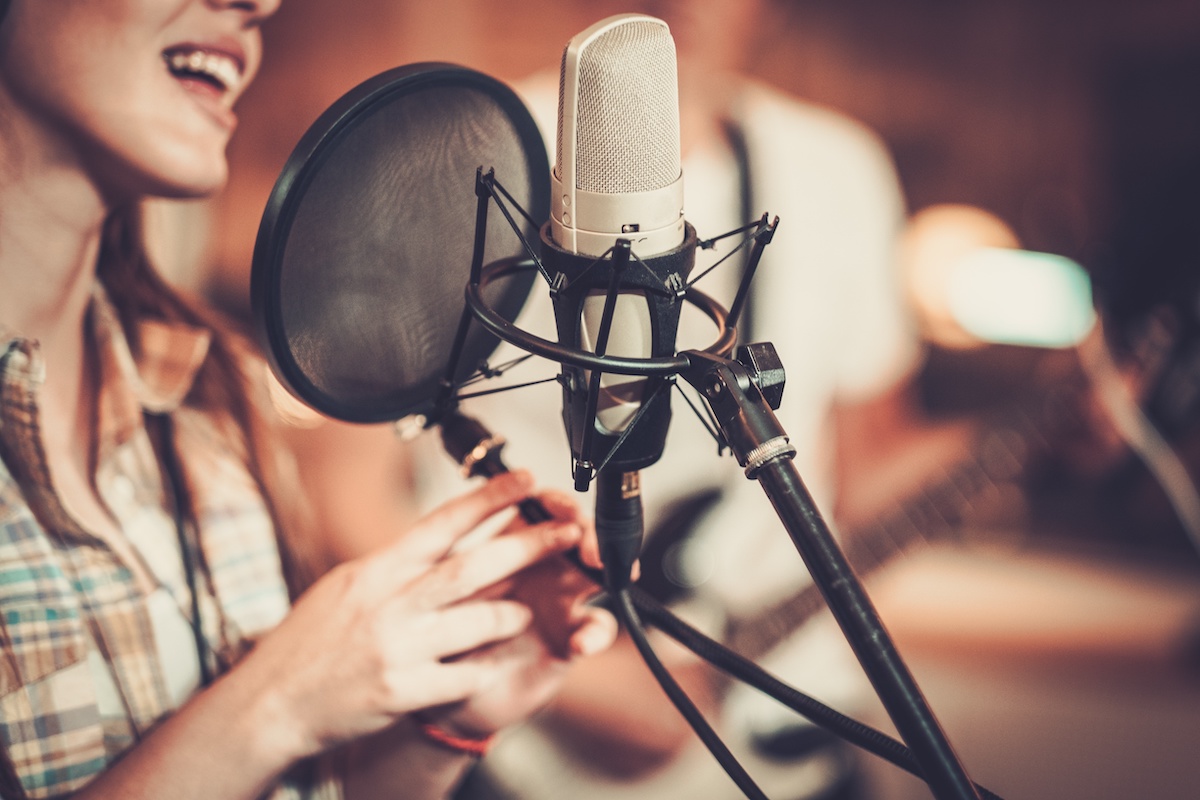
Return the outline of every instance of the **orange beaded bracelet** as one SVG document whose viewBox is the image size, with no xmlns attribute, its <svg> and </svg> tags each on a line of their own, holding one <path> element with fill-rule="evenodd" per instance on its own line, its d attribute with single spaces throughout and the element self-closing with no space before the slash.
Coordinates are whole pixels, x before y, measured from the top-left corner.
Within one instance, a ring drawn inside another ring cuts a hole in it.
<svg viewBox="0 0 1200 800">
<path fill-rule="evenodd" d="M 418 720 L 419 727 L 423 735 L 430 740 L 451 750 L 481 758 L 486 753 L 493 742 L 494 736 L 488 736 L 481 738 L 469 738 L 452 735 L 434 723 Z"/>
</svg>

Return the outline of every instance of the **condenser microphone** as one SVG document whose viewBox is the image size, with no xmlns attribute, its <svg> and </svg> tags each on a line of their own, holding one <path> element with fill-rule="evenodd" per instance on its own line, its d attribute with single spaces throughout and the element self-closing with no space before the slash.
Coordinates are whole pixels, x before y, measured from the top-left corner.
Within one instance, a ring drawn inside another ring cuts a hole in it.
<svg viewBox="0 0 1200 800">
<path fill-rule="evenodd" d="M 551 177 L 551 216 L 542 230 L 542 260 L 557 280 L 551 291 L 560 343 L 606 356 L 643 359 L 673 354 L 685 281 L 694 264 L 696 235 L 684 219 L 677 67 L 674 42 L 666 23 L 653 17 L 629 14 L 603 19 L 571 39 L 564 51 L 561 66 L 555 165 Z M 563 416 L 572 450 L 576 489 L 586 489 L 594 468 L 597 487 L 596 522 L 606 566 L 610 556 L 624 571 L 638 555 L 642 532 L 639 470 L 661 458 L 670 417 L 668 380 L 608 372 L 599 374 L 564 364 L 562 376 L 564 399 Z"/>
<path fill-rule="evenodd" d="M 574 37 L 564 49 L 561 67 L 556 158 L 552 175 L 551 230 L 554 243 L 573 253 L 600 256 L 610 249 L 618 236 L 630 239 L 644 258 L 676 248 L 684 239 L 684 225 L 677 67 L 674 41 L 665 22 L 652 17 L 629 14 L 604 19 Z"/>
</svg>

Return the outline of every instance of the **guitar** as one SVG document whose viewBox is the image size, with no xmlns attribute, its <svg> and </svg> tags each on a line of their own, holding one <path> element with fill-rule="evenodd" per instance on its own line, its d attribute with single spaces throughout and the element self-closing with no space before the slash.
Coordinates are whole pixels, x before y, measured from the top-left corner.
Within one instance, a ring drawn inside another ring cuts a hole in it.
<svg viewBox="0 0 1200 800">
<path fill-rule="evenodd" d="M 859 579 L 866 579 L 901 556 L 938 543 L 959 541 L 967 527 L 978 520 L 982 507 L 990 505 L 1005 488 L 1017 484 L 1031 463 L 1050 448 L 1042 427 L 1027 412 L 1015 412 L 1005 424 L 992 426 L 975 436 L 971 456 L 944 469 L 942 477 L 903 500 L 894 511 L 859 528 L 849 530 L 840 535 L 843 553 Z M 761 658 L 826 606 L 817 584 L 809 583 L 792 595 L 749 616 L 729 618 L 726 623 L 725 644 L 752 661 Z"/>
</svg>

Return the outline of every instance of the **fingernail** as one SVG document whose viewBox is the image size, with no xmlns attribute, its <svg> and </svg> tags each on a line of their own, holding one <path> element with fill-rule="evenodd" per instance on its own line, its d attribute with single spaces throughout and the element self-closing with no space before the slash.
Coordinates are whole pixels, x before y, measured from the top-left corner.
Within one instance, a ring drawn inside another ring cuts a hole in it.
<svg viewBox="0 0 1200 800">
<path fill-rule="evenodd" d="M 549 532 L 549 542 L 555 546 L 564 546 L 573 544 L 579 540 L 582 536 L 582 530 L 579 525 L 572 523 L 567 523 L 554 526 Z"/>
<path fill-rule="evenodd" d="M 533 612 L 529 607 L 522 604 L 513 603 L 511 607 L 513 629 L 523 630 L 529 626 L 533 620 Z"/>
<path fill-rule="evenodd" d="M 606 650 L 612 645 L 615 638 L 616 625 L 610 627 L 594 624 L 585 627 L 578 631 L 571 641 L 572 648 L 575 654 L 582 657 L 595 655 Z"/>
</svg>

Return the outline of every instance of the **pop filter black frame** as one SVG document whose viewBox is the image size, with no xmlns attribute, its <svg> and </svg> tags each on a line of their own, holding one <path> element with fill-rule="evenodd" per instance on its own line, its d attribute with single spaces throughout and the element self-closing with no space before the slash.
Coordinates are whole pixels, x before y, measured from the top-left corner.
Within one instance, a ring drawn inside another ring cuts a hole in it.
<svg viewBox="0 0 1200 800">
<path fill-rule="evenodd" d="M 320 413 L 346 422 L 365 423 L 392 422 L 413 415 L 432 416 L 439 398 L 431 394 L 406 403 L 390 398 L 367 407 L 342 402 L 317 386 L 297 362 L 287 337 L 281 300 L 283 264 L 290 233 L 309 186 L 339 143 L 376 109 L 400 96 L 441 87 L 474 89 L 483 93 L 502 110 L 514 129 L 529 169 L 528 213 L 535 219 L 549 218 L 549 164 L 542 133 L 523 102 L 508 86 L 489 76 L 469 68 L 441 62 L 424 62 L 398 67 L 368 79 L 346 93 L 318 117 L 295 146 L 273 188 L 265 208 L 254 249 L 250 291 L 255 324 L 273 372 L 289 392 Z M 486 358 L 500 341 L 478 327 L 462 345 L 462 369 L 469 370 Z M 534 276 L 519 274 L 506 287 L 502 302 L 505 315 L 515 318 L 533 286 Z"/>
</svg>

